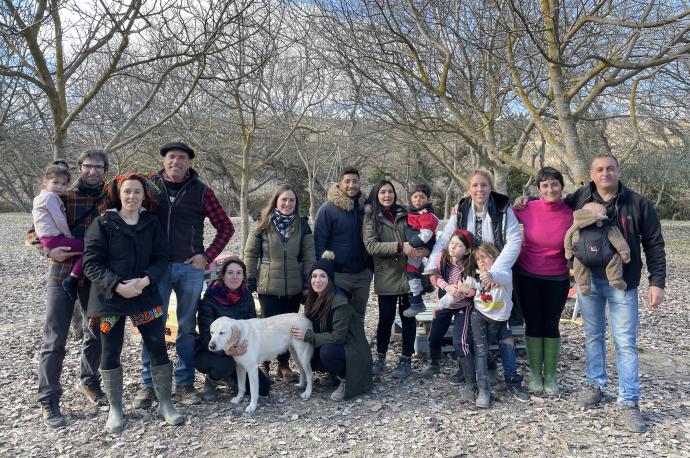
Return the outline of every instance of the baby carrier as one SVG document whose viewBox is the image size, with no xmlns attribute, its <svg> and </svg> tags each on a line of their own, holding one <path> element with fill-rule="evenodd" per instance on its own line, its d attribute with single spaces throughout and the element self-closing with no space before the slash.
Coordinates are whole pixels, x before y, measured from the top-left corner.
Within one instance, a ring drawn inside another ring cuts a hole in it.
<svg viewBox="0 0 690 458">
<path fill-rule="evenodd" d="M 601 268 L 607 266 L 616 252 L 611 243 L 608 236 L 610 225 L 610 221 L 606 220 L 601 222 L 601 226 L 593 224 L 579 230 L 579 239 L 573 246 L 573 255 L 585 266 L 589 268 Z"/>
</svg>

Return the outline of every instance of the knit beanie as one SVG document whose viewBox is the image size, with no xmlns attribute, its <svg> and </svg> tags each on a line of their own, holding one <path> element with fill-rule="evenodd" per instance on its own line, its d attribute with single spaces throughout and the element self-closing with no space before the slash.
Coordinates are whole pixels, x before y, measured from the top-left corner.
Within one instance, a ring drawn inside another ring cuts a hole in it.
<svg viewBox="0 0 690 458">
<path fill-rule="evenodd" d="M 331 283 L 335 285 L 334 271 L 333 260 L 335 259 L 335 255 L 333 251 L 327 250 L 323 252 L 321 259 L 314 262 L 309 272 L 309 278 L 311 278 L 313 271 L 319 269 L 325 271 Z"/>
</svg>

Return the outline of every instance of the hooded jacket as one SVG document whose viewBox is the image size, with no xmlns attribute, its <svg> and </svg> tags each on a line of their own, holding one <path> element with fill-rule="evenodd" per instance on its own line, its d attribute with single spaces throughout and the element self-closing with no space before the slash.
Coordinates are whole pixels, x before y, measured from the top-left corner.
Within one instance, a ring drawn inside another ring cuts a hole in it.
<svg viewBox="0 0 690 458">
<path fill-rule="evenodd" d="M 85 238 L 84 265 L 84 273 L 92 282 L 87 313 L 89 317 L 107 315 L 129 316 L 163 304 L 157 285 L 168 264 L 167 248 L 158 217 L 143 210 L 136 225 L 127 225 L 115 210 L 111 209 L 95 219 L 88 228 Z M 123 279 L 142 278 L 148 275 L 151 282 L 139 296 L 127 299 L 115 292 L 115 288 Z"/>
<path fill-rule="evenodd" d="M 327 200 L 319 209 L 316 216 L 314 231 L 314 239 L 316 259 L 320 259 L 325 250 L 331 250 L 335 253 L 334 271 L 340 273 L 358 273 L 370 267 L 370 259 L 363 242 L 362 234 L 364 199 L 360 192 L 354 199 L 349 197 L 334 184 L 328 191 Z"/>
<path fill-rule="evenodd" d="M 661 225 L 656 212 L 651 202 L 645 197 L 631 190 L 619 182 L 619 189 L 613 200 L 611 217 L 627 242 L 630 249 L 630 262 L 623 266 L 623 279 L 626 283 L 628 290 L 638 288 L 641 276 L 642 264 L 641 253 L 644 249 L 650 285 L 665 289 L 666 269 L 665 244 L 661 230 Z M 583 205 L 589 202 L 596 202 L 607 205 L 596 192 L 596 185 L 592 181 L 565 197 L 565 203 L 575 210 L 581 209 Z"/>
</svg>

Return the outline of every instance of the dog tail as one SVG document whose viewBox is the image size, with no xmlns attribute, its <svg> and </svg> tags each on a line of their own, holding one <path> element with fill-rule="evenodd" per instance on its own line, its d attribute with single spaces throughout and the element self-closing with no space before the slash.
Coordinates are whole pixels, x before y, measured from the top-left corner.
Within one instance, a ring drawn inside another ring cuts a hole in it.
<svg viewBox="0 0 690 458">
<path fill-rule="evenodd" d="M 321 259 L 329 261 L 331 261 L 335 260 L 335 254 L 333 251 L 329 250 L 325 250 L 322 254 Z"/>
</svg>

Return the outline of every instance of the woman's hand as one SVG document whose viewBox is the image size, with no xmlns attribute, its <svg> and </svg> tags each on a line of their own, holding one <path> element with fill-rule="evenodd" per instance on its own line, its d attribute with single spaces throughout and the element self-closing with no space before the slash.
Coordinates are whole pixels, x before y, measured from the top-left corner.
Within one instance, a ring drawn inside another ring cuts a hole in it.
<svg viewBox="0 0 690 458">
<path fill-rule="evenodd" d="M 292 336 L 300 340 L 304 341 L 305 335 L 305 330 L 298 328 L 293 326 L 291 329 Z"/>
<path fill-rule="evenodd" d="M 147 276 L 144 277 L 125 281 L 125 283 L 130 284 L 135 287 L 141 291 L 145 288 L 151 284 L 150 278 Z"/>
<path fill-rule="evenodd" d="M 231 346 L 225 353 L 229 356 L 240 356 L 246 353 L 247 349 L 247 341 L 245 340 L 241 340 L 243 341 L 238 342 L 234 345 Z"/>
<path fill-rule="evenodd" d="M 117 285 L 116 289 L 116 293 L 123 297 L 127 299 L 135 297 L 141 294 L 142 290 L 137 287 L 135 283 L 134 284 L 135 279 L 128 279 L 130 280 L 125 280 Z"/>
</svg>

